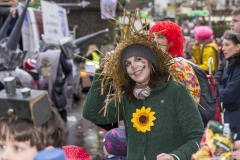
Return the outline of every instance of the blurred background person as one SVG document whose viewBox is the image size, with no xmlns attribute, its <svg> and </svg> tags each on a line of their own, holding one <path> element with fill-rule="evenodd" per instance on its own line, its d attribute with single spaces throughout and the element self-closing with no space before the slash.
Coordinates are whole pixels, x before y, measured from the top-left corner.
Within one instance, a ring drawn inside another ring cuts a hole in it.
<svg viewBox="0 0 240 160">
<path fill-rule="evenodd" d="M 184 52 L 186 56 L 186 59 L 194 63 L 196 63 L 196 61 L 193 56 L 193 48 L 192 48 L 195 43 L 195 39 L 191 39 L 187 40 L 187 41 L 185 45 L 185 51 Z"/>
<path fill-rule="evenodd" d="M 37 63 L 35 59 L 28 59 L 24 62 L 24 66 L 26 70 L 32 77 L 34 81 L 34 87 L 33 85 L 32 89 L 38 89 L 38 82 L 40 78 L 40 76 L 36 69 L 36 63 Z"/>
<path fill-rule="evenodd" d="M 240 89 L 239 91 L 240 83 L 240 34 L 238 33 L 231 33 L 226 36 L 223 41 L 223 45 L 222 49 L 225 57 L 227 61 L 224 70 L 223 74 L 222 85 L 218 85 L 219 94 L 220 96 L 220 100 L 223 104 L 224 112 L 224 123 L 229 123 L 230 127 L 233 132 L 237 133 L 237 136 L 236 140 L 240 140 L 240 122 L 239 124 L 240 118 Z"/>
<path fill-rule="evenodd" d="M 232 19 L 230 23 L 230 27 L 231 31 L 238 33 L 240 33 L 240 7 L 239 7 L 235 9 L 231 12 Z M 221 62 L 218 68 L 218 70 L 214 77 L 217 84 L 222 84 L 222 77 L 225 65 L 226 65 L 226 61 L 222 51 L 222 50 L 221 48 L 220 53 Z M 229 33 L 228 29 L 227 31 L 224 32 L 223 36 L 227 36 L 225 35 L 227 34 L 229 34 L 228 31 Z M 225 34 L 225 32 L 227 33 Z"/>
<path fill-rule="evenodd" d="M 208 62 L 209 58 L 211 58 L 212 57 L 214 62 L 211 65 L 211 70 L 213 74 L 217 69 L 218 67 L 218 45 L 214 42 L 213 41 L 213 33 L 212 29 L 208 26 L 198 26 L 194 28 L 194 32 L 195 38 L 196 39 L 195 44 L 193 47 L 193 55 L 196 61 L 196 63 L 197 65 L 208 73 L 209 69 Z"/>
<path fill-rule="evenodd" d="M 90 46 L 89 44 L 88 50 L 85 57 L 86 58 L 85 61 L 85 70 L 89 76 L 91 81 L 93 80 L 94 74 L 96 70 L 100 68 L 99 66 L 100 60 L 100 53 L 97 46 L 95 44 L 91 44 Z"/>
</svg>

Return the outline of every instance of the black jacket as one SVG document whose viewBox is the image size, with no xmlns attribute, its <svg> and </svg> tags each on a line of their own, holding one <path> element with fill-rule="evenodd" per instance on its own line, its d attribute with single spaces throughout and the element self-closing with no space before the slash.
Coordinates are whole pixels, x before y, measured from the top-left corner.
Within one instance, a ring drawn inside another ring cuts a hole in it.
<svg viewBox="0 0 240 160">
<path fill-rule="evenodd" d="M 229 65 L 224 68 L 224 72 L 222 81 L 222 85 L 218 85 L 218 88 L 220 96 L 220 101 L 223 102 L 223 105 L 232 107 L 230 109 L 235 109 L 240 107 L 240 89 L 239 91 L 240 85 L 240 53 L 236 53 L 236 54 L 227 59 L 229 63 Z"/>
<path fill-rule="evenodd" d="M 214 77 L 216 83 L 221 85 L 222 83 L 222 78 L 224 70 L 224 68 L 226 65 L 226 60 L 225 57 L 219 65 L 218 70 L 215 74 Z"/>
</svg>

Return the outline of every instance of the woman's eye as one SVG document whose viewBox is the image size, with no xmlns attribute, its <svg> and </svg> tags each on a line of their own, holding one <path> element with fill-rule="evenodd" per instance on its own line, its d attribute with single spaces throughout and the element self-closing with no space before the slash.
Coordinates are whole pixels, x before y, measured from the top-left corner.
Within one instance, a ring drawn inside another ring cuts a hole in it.
<svg viewBox="0 0 240 160">
<path fill-rule="evenodd" d="M 143 59 L 139 57 L 138 58 L 137 56 L 136 61 L 141 61 Z"/>
<path fill-rule="evenodd" d="M 0 150 L 2 150 L 6 148 L 6 146 L 2 144 L 0 144 Z"/>
<path fill-rule="evenodd" d="M 125 67 L 127 67 L 131 64 L 128 62 L 126 64 L 125 62 Z"/>
<path fill-rule="evenodd" d="M 22 151 L 22 148 L 17 146 L 15 146 L 14 149 L 19 152 L 20 151 Z"/>
<path fill-rule="evenodd" d="M 151 39 L 153 42 L 155 40 L 155 36 L 152 36 Z"/>
</svg>

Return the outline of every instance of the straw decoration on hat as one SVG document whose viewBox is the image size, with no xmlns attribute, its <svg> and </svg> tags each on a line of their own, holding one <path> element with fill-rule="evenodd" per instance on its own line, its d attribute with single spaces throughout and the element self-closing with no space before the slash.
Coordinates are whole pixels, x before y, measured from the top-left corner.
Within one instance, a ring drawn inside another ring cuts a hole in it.
<svg viewBox="0 0 240 160">
<path fill-rule="evenodd" d="M 157 60 L 158 65 L 157 67 L 164 71 L 167 71 L 172 76 L 176 77 L 176 79 L 179 79 L 178 74 L 172 73 L 169 68 L 170 66 L 169 60 L 170 62 L 173 58 L 166 52 L 162 51 L 159 45 L 155 42 L 148 39 L 148 34 L 146 28 L 148 24 L 147 24 L 138 30 L 134 25 L 136 18 L 136 13 L 131 12 L 128 15 L 124 9 L 124 15 L 123 22 L 120 22 L 113 18 L 116 22 L 118 24 L 118 28 L 121 34 L 117 38 L 118 42 L 113 55 L 109 58 L 104 58 L 101 62 L 105 64 L 103 72 L 99 73 L 94 73 L 102 76 L 97 80 L 101 80 L 101 92 L 102 96 L 106 91 L 108 96 L 105 101 L 105 105 L 100 112 L 104 109 L 104 117 L 107 113 L 108 104 L 112 101 L 115 101 L 121 104 L 122 100 L 122 96 L 123 92 L 122 87 L 124 83 L 125 85 L 126 79 L 125 74 L 121 63 L 122 51 L 127 47 L 134 44 L 138 44 L 143 45 L 149 47 L 154 54 Z M 125 21 L 128 21 L 128 25 L 124 24 Z"/>
</svg>

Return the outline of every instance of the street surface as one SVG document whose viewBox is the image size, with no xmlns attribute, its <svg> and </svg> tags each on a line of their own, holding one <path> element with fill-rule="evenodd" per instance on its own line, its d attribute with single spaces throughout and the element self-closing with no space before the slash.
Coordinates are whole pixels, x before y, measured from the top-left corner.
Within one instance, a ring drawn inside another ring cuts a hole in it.
<svg viewBox="0 0 240 160">
<path fill-rule="evenodd" d="M 68 135 L 66 139 L 65 145 L 74 145 L 82 147 L 87 150 L 90 156 L 90 160 L 101 160 L 100 155 L 101 154 L 103 154 L 103 139 L 106 132 L 106 131 L 98 127 L 94 124 L 87 120 L 82 117 L 82 105 L 84 101 L 87 94 L 83 92 L 83 93 L 79 102 L 74 102 L 72 109 L 68 112 L 68 121 L 69 131 Z"/>
</svg>

